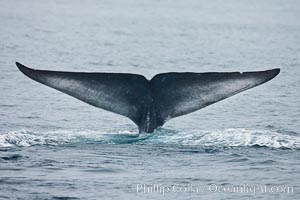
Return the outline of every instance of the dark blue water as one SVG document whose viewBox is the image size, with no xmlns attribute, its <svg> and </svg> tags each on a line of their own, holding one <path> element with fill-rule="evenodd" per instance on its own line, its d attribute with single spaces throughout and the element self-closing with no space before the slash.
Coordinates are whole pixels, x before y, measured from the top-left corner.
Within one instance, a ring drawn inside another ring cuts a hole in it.
<svg viewBox="0 0 300 200">
<path fill-rule="evenodd" d="M 300 149 L 300 95 L 299 91 L 300 81 L 300 2 L 296 0 L 230 1 L 143 1 L 128 0 L 124 1 L 36 1 L 0 1 L 0 180 L 0 199 L 203 199 L 254 199 L 300 199 L 299 181 L 300 177 L 299 157 Z M 138 73 L 150 78 L 159 73 L 171 71 L 191 71 L 195 72 L 218 71 L 251 71 L 281 67 L 281 73 L 272 81 L 191 114 L 171 120 L 153 134 L 138 134 L 138 130 L 131 121 L 123 117 L 88 105 L 66 95 L 32 81 L 19 72 L 14 64 L 15 60 L 35 68 L 52 70 Z"/>
</svg>

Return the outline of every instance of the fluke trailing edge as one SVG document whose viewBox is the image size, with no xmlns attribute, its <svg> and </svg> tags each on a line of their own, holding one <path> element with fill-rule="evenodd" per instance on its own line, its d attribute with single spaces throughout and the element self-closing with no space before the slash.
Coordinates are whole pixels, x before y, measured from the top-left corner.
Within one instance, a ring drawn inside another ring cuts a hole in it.
<svg viewBox="0 0 300 200">
<path fill-rule="evenodd" d="M 236 72 L 230 72 L 220 73 L 216 72 L 200 73 L 174 73 L 174 72 L 158 74 L 149 81 L 143 75 L 120 73 L 101 73 L 69 72 L 51 71 L 31 69 L 17 62 L 16 65 L 25 75 L 34 80 L 72 96 L 91 105 L 125 116 L 132 120 L 139 128 L 139 132 L 153 132 L 157 127 L 161 126 L 169 119 L 190 113 L 231 96 L 264 83 L 270 80 L 280 73 L 280 69 L 274 69 L 265 71 L 247 72 L 242 73 Z"/>
</svg>

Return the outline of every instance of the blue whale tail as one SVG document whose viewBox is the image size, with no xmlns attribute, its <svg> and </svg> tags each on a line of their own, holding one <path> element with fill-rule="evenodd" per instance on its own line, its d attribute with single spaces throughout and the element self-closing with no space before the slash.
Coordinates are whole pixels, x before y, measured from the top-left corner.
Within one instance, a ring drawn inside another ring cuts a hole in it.
<svg viewBox="0 0 300 200">
<path fill-rule="evenodd" d="M 274 69 L 265 71 L 245 72 L 244 73 L 236 72 L 180 73 L 166 73 L 158 74 L 149 81 L 142 75 L 122 73 L 98 73 L 76 72 L 70 72 L 39 70 L 31 69 L 17 62 L 16 64 L 20 71 L 30 78 L 38 82 L 60 91 L 76 98 L 93 106 L 122 115 L 129 118 L 139 127 L 139 132 L 152 132 L 158 127 L 163 125 L 167 120 L 193 112 L 234 95 L 264 83 L 270 80 L 280 73 L 280 69 Z"/>
</svg>

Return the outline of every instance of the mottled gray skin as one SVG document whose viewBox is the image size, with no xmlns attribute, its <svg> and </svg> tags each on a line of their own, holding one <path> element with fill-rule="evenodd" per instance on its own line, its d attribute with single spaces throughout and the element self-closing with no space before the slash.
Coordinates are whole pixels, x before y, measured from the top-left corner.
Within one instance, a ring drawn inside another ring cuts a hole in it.
<svg viewBox="0 0 300 200">
<path fill-rule="evenodd" d="M 91 105 L 125 116 L 132 120 L 139 128 L 139 132 L 144 132 L 151 133 L 158 127 L 162 126 L 169 119 L 190 113 L 226 98 L 246 90 L 264 83 L 275 77 L 281 70 L 275 69 L 265 71 L 249 72 L 241 73 L 237 72 L 221 73 L 216 72 L 202 73 L 165 73 L 154 76 L 150 81 L 143 76 L 135 74 L 115 73 L 96 73 L 74 72 L 68 72 L 37 70 L 31 69 L 19 63 L 15 64 L 25 75 L 34 80 L 72 96 Z"/>
</svg>

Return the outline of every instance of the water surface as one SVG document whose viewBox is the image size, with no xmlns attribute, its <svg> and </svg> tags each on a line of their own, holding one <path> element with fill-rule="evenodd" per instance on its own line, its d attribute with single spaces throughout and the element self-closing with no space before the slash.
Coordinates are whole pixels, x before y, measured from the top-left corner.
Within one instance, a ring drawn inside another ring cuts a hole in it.
<svg viewBox="0 0 300 200">
<path fill-rule="evenodd" d="M 300 2 L 296 0 L 256 0 L 251 2 L 234 0 L 224 2 L 216 0 L 212 1 L 132 1 L 94 1 L 35 1 L 0 0 L 0 92 L 0 199 L 196 199 L 242 199 L 260 198 L 265 199 L 299 199 L 299 168 L 300 92 L 300 45 Z M 157 73 L 190 71 L 195 72 L 220 71 L 251 71 L 281 67 L 281 73 L 272 81 L 188 115 L 173 119 L 151 135 L 145 134 L 139 135 L 135 125 L 124 117 L 90 106 L 71 97 L 32 81 L 19 72 L 14 64 L 15 60 L 35 68 L 52 70 L 139 73 L 150 79 Z M 214 191 L 214 184 L 222 188 L 237 186 L 258 187 L 267 187 L 267 192 L 242 192 Z M 289 192 L 269 192 L 272 186 L 287 186 L 294 190 Z M 169 188 L 175 187 L 175 191 L 165 192 L 151 190 L 154 186 Z M 198 191 L 187 191 L 190 186 L 198 187 Z M 145 191 L 141 189 L 144 183 L 147 187 Z"/>
</svg>

